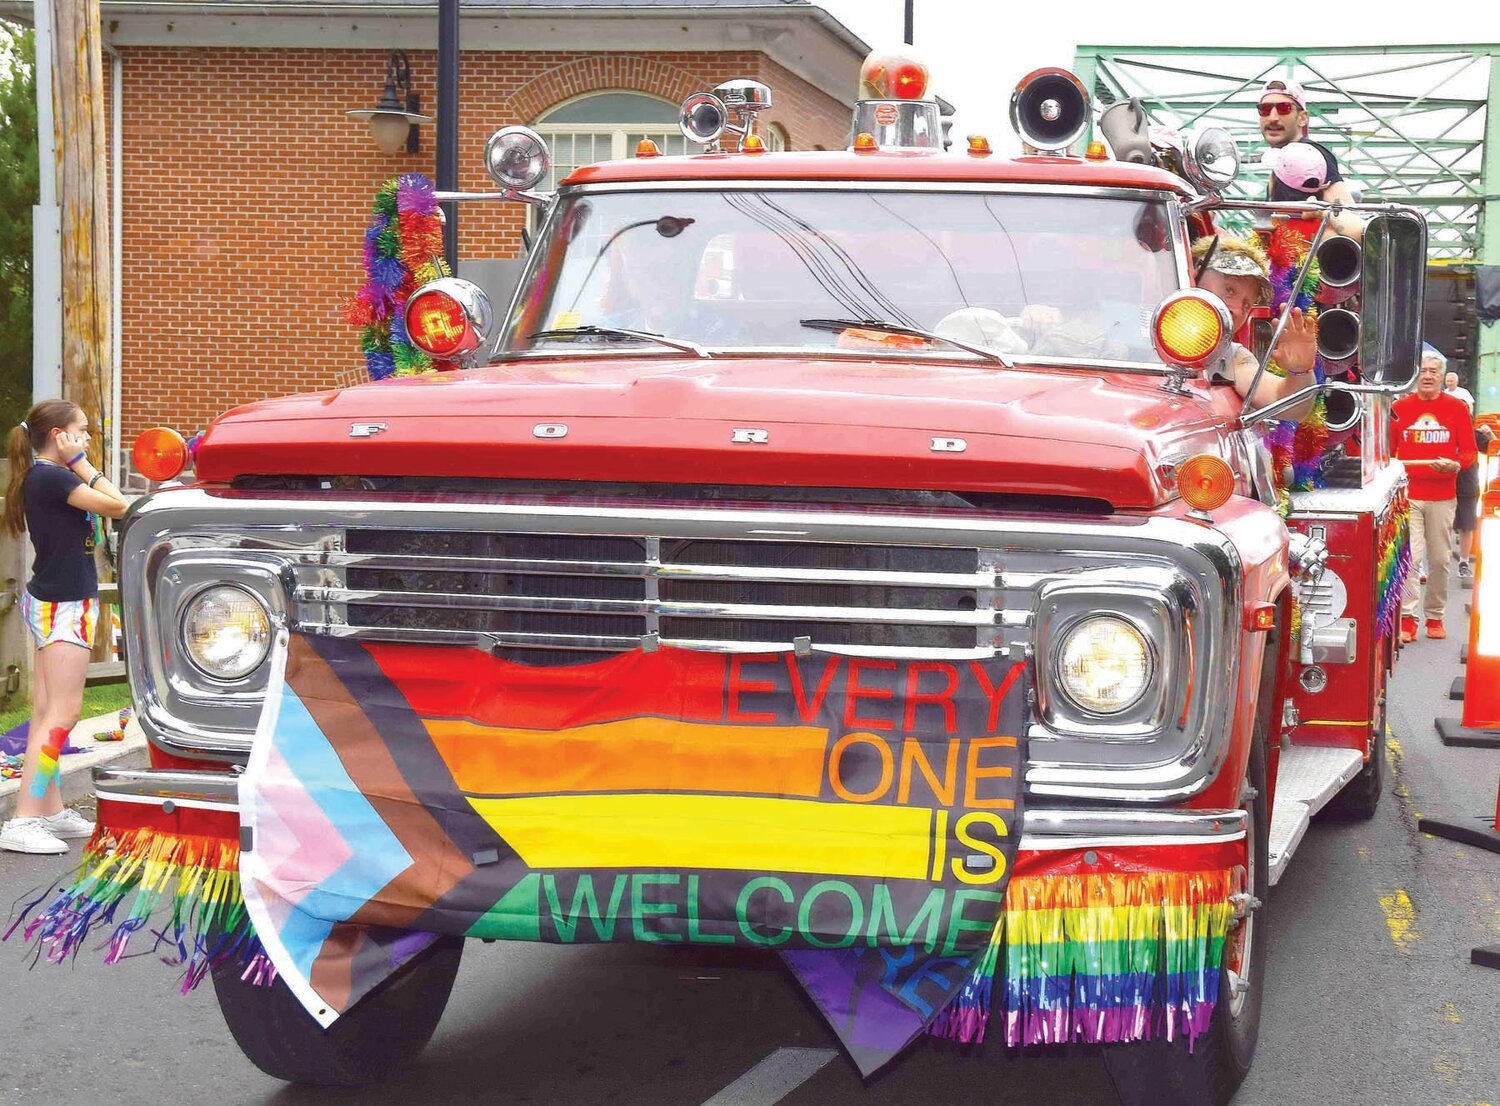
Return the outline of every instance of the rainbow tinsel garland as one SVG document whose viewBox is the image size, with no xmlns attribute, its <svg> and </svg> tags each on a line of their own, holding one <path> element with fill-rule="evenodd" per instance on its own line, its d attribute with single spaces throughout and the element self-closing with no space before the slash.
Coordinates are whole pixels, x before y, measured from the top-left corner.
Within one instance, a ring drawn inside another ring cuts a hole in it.
<svg viewBox="0 0 1500 1106">
<path fill-rule="evenodd" d="M 1287 493 L 1292 490 L 1306 490 L 1324 486 L 1323 465 L 1328 436 L 1324 398 L 1320 395 L 1314 401 L 1312 409 L 1300 422 L 1272 420 L 1263 432 L 1271 455 L 1273 475 L 1284 516 L 1289 508 Z M 1305 235 L 1289 223 L 1278 226 L 1272 234 L 1267 250 L 1270 267 L 1273 312 L 1278 315 L 1289 300 L 1306 315 L 1316 318 L 1321 279 L 1317 262 L 1311 264 L 1300 288 L 1293 288 L 1297 274 L 1311 246 Z M 1314 362 L 1314 379 L 1321 383 L 1325 377 L 1321 357 Z M 1285 374 L 1272 361 L 1272 368 L 1279 376 Z"/>
<path fill-rule="evenodd" d="M 359 338 L 370 379 L 420 374 L 438 367 L 432 358 L 409 341 L 404 328 L 403 308 L 416 286 L 449 273 L 443 257 L 443 226 L 432 180 L 420 174 L 407 174 L 386 181 L 377 192 L 373 207 L 373 219 L 365 234 L 364 255 L 366 283 L 345 306 L 345 321 L 360 328 Z"/>
<path fill-rule="evenodd" d="M 19 915 L 2 936 L 6 940 L 24 923 L 23 940 L 34 945 L 39 956 L 55 964 L 74 958 L 90 935 L 108 930 L 106 963 L 121 961 L 134 934 L 145 929 L 154 940 L 149 953 L 167 948 L 166 962 L 184 967 L 183 993 L 195 987 L 212 968 L 229 961 L 244 965 L 244 979 L 269 984 L 276 973 L 255 935 L 239 891 L 238 844 L 216 837 L 185 836 L 138 828 L 113 835 L 100 829 L 86 845 L 82 861 L 68 885 L 59 890 L 49 888 L 21 908 Z M 172 910 L 160 929 L 150 929 L 151 918 L 165 896 Z M 28 915 L 50 897 L 48 905 L 28 921 Z M 133 899 L 123 918 L 116 919 L 127 899 Z"/>
<path fill-rule="evenodd" d="M 1378 596 L 1376 608 L 1377 624 L 1377 640 L 1383 640 L 1394 632 L 1401 607 L 1402 596 L 1411 561 L 1409 533 L 1410 504 L 1405 490 L 1400 489 L 1380 526 L 1378 538 Z"/>
<path fill-rule="evenodd" d="M 1115 872 L 1014 877 L 1007 888 L 1004 912 L 985 954 L 960 993 L 929 1030 L 935 1035 L 968 1042 L 982 1041 L 989 1016 L 995 974 L 1004 960 L 1000 987 L 1007 1044 L 1108 1043 L 1186 1036 L 1190 1042 L 1208 1028 L 1217 997 L 1224 946 L 1232 911 L 1233 874 L 1227 870 L 1197 872 Z"/>
</svg>

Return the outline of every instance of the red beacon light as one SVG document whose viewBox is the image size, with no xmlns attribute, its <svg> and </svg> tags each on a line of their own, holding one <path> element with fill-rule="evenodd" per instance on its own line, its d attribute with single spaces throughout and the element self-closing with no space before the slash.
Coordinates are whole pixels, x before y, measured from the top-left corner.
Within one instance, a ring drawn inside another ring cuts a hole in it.
<svg viewBox="0 0 1500 1106">
<path fill-rule="evenodd" d="M 861 68 L 861 99 L 923 100 L 927 98 L 930 76 L 929 68 L 917 59 L 907 54 L 872 51 L 863 62 Z"/>
<path fill-rule="evenodd" d="M 930 71 L 924 63 L 905 51 L 876 51 L 868 55 L 861 66 L 859 98 L 855 105 L 852 131 L 856 134 L 871 134 L 876 147 L 884 149 L 942 148 L 942 129 L 938 106 L 930 91 Z"/>
<path fill-rule="evenodd" d="M 432 357 L 444 360 L 462 359 L 476 350 L 482 343 L 490 330 L 493 316 L 488 296 L 473 282 L 454 277 L 444 277 L 430 282 L 418 288 L 407 301 L 404 312 L 407 334 L 413 344 Z"/>
</svg>

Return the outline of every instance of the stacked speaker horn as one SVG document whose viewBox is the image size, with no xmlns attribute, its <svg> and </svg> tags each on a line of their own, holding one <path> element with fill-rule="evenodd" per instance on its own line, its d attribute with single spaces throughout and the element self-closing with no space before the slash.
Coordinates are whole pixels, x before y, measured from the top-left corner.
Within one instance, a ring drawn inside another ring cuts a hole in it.
<svg viewBox="0 0 1500 1106">
<path fill-rule="evenodd" d="M 1320 243 L 1315 255 L 1321 280 L 1318 321 L 1318 351 L 1328 372 L 1334 376 L 1343 371 L 1356 372 L 1361 340 L 1359 289 L 1363 266 L 1363 247 L 1357 239 L 1341 235 L 1330 235 Z"/>
</svg>

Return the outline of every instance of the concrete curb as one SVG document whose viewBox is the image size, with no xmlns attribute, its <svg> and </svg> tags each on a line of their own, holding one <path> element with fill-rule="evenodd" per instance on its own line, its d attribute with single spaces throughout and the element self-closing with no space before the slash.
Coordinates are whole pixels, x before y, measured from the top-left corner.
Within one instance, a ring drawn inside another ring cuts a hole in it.
<svg viewBox="0 0 1500 1106">
<path fill-rule="evenodd" d="M 112 713 L 80 721 L 71 735 L 71 742 L 87 751 L 62 757 L 61 789 L 64 802 L 69 804 L 93 794 L 92 769 L 101 765 L 114 763 L 130 758 L 145 764 L 147 743 L 143 732 L 134 720 L 127 726 L 124 741 L 106 743 L 93 741 L 93 734 L 118 726 L 117 715 Z M 0 780 L 0 820 L 10 818 L 19 796 L 21 780 Z"/>
</svg>

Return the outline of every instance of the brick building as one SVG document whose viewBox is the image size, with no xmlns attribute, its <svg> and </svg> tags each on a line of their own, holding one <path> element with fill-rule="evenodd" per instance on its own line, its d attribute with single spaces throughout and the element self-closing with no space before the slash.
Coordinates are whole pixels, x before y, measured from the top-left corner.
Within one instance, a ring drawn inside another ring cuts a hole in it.
<svg viewBox="0 0 1500 1106">
<path fill-rule="evenodd" d="M 166 423 L 190 434 L 227 408 L 253 399 L 332 386 L 351 378 L 363 364 L 351 329 L 340 321 L 340 304 L 360 285 L 362 237 L 374 188 L 401 171 L 434 172 L 435 126 L 420 127 L 421 153 L 384 155 L 364 124 L 346 119 L 346 110 L 375 106 L 391 49 L 406 49 L 423 113 L 436 111 L 436 4 L 430 0 L 278 0 L 272 3 L 101 0 L 111 114 L 119 120 L 120 210 L 119 441 L 127 445 L 146 426 Z M 642 134 L 680 150 L 676 107 L 685 96 L 740 76 L 771 85 L 770 144 L 804 149 L 843 146 L 865 44 L 807 0 L 746 0 L 692 5 L 634 0 L 463 0 L 459 122 L 459 187 L 489 189 L 480 158 L 486 138 L 501 125 L 526 122 L 548 136 L 560 169 L 625 153 Z M 513 257 L 520 251 L 521 205 L 469 204 L 460 216 L 460 259 Z M 3 0 L 0 13 L 30 19 L 30 5 Z"/>
</svg>

